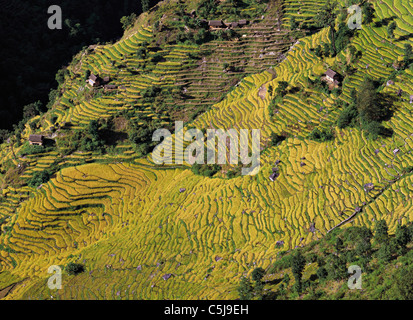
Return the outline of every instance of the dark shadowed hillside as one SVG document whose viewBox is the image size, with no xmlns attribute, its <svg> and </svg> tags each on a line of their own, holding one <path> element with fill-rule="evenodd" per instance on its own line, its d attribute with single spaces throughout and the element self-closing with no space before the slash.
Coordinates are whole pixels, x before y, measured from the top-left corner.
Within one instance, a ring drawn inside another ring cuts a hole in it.
<svg viewBox="0 0 413 320">
<path fill-rule="evenodd" d="M 22 106 L 41 99 L 43 105 L 47 104 L 50 89 L 56 87 L 55 75 L 58 70 L 69 62 L 74 54 L 78 52 L 84 46 L 99 42 L 103 43 L 120 38 L 123 32 L 120 18 L 131 13 L 141 14 L 141 1 L 93 0 L 84 1 L 78 0 L 61 0 L 57 1 L 43 0 L 29 1 L 25 0 L 13 1 L 1 1 L 0 2 L 0 75 L 0 127 L 9 129 L 22 118 Z M 49 5 L 58 5 L 62 8 L 63 30 L 50 30 L 47 26 L 47 22 L 50 16 L 47 12 Z M 152 5 L 158 1 L 151 1 Z"/>
</svg>

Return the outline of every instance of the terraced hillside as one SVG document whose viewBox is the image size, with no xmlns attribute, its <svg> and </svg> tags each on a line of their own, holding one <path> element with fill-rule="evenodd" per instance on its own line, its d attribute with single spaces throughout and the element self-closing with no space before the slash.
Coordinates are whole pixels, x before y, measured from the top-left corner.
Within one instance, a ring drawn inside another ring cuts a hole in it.
<svg viewBox="0 0 413 320">
<path fill-rule="evenodd" d="M 1 151 L 3 169 L 8 169 L 2 177 L 0 256 L 0 289 L 7 289 L 6 299 L 230 299 L 239 297 L 236 288 L 240 278 L 256 266 L 269 269 L 280 251 L 302 246 L 322 237 L 339 225 L 373 226 L 376 220 L 385 219 L 392 233 L 398 224 L 412 221 L 412 141 L 411 124 L 412 69 L 396 70 L 393 64 L 402 57 L 404 44 L 412 43 L 411 7 L 392 0 L 373 2 L 376 17 L 353 36 L 351 43 L 360 54 L 349 64 L 353 71 L 347 74 L 339 92 L 311 84 L 311 80 L 320 78 L 327 68 L 342 69 L 351 58 L 348 50 L 343 50 L 334 57 L 319 57 L 314 50 L 318 45 L 331 42 L 328 26 L 298 39 L 290 38 L 289 22 L 293 15 L 299 22 L 312 20 L 325 1 L 302 1 L 271 2 L 267 15 L 239 31 L 247 36 L 230 40 L 212 40 L 201 45 L 182 43 L 156 45 L 154 29 L 148 22 L 160 8 L 140 17 L 133 28 L 117 43 L 97 46 L 81 52 L 68 69 L 61 96 L 49 112 L 28 122 L 19 142 L 16 137 L 3 145 Z M 128 139 L 117 141 L 110 153 L 75 151 L 65 154 L 60 148 L 21 157 L 22 143 L 33 132 L 44 132 L 51 139 L 69 137 L 75 130 L 84 130 L 90 121 L 111 116 L 172 129 L 174 120 L 184 120 L 186 129 L 261 129 L 261 163 L 258 175 L 227 178 L 225 172 L 234 169 L 227 165 L 212 177 L 196 176 L 188 165 L 156 165 L 151 154 L 142 157 Z M 381 82 L 380 93 L 391 99 L 393 115 L 384 122 L 384 127 L 393 129 L 393 136 L 372 139 L 357 126 L 340 129 L 335 123 L 343 110 L 342 103 L 352 101 L 352 88 L 359 88 L 366 74 Z M 47 287 L 49 265 L 66 266 L 70 261 L 84 265 L 86 271 L 75 276 L 64 273 L 62 290 L 52 290 Z M 117 89 L 113 91 L 94 90 L 84 84 L 88 69 L 92 73 L 110 77 Z M 49 181 L 37 187 L 26 185 L 35 174 L 49 168 L 55 169 Z M 332 131 L 334 138 L 323 143 L 310 138 L 314 129 Z M 243 79 L 238 84 L 237 73 L 223 72 L 221 65 L 226 62 L 242 68 Z M 393 39 L 387 36 L 387 26 L 380 22 L 390 18 L 397 24 Z M 272 134 L 284 136 L 285 140 L 275 145 L 271 144 Z M 273 181 L 268 178 L 277 162 L 279 177 Z M 278 89 L 284 81 L 289 85 L 281 96 Z M 147 90 L 155 87 L 160 89 L 153 98 Z M 367 183 L 375 185 L 372 191 L 364 191 Z M 213 52 L 204 59 L 204 51 Z M 142 47 L 145 54 L 135 53 Z M 47 132 L 53 125 L 59 129 Z M 229 82 L 237 78 L 236 85 Z"/>
</svg>

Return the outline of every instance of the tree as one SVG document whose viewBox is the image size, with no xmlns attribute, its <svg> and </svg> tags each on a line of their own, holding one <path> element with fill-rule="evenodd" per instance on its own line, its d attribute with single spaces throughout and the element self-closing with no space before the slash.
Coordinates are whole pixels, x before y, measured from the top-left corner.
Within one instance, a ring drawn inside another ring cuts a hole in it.
<svg viewBox="0 0 413 320">
<path fill-rule="evenodd" d="M 296 292 L 300 293 L 302 289 L 302 275 L 305 265 L 305 259 L 304 257 L 299 250 L 292 256 L 291 266 L 293 275 L 295 279 L 295 288 Z"/>
<path fill-rule="evenodd" d="M 406 43 L 404 46 L 404 56 L 403 60 L 406 65 L 410 62 L 413 58 L 412 46 L 410 44 Z"/>
<path fill-rule="evenodd" d="M 55 124 L 58 118 L 58 116 L 56 115 L 52 115 L 50 118 L 50 122 L 53 124 Z"/>
<path fill-rule="evenodd" d="M 83 151 L 93 151 L 102 152 L 105 146 L 105 142 L 101 137 L 101 135 L 99 131 L 100 129 L 100 125 L 98 121 L 96 120 L 91 120 L 88 124 L 85 129 L 81 134 L 79 149 Z"/>
<path fill-rule="evenodd" d="M 351 88 L 350 93 L 351 100 L 354 102 L 356 102 L 357 98 L 357 90 L 355 88 Z"/>
<path fill-rule="evenodd" d="M 38 102 L 31 103 L 23 107 L 23 121 L 27 122 L 29 119 L 34 117 L 37 115 L 41 114 L 42 110 L 42 104 L 40 101 L 36 101 Z"/>
<path fill-rule="evenodd" d="M 321 45 L 317 45 L 319 46 L 315 47 L 314 52 L 317 57 L 321 57 L 322 55 L 322 50 Z"/>
<path fill-rule="evenodd" d="M 411 240 L 411 236 L 408 229 L 405 225 L 398 224 L 396 229 L 395 236 L 395 241 L 399 254 L 404 254 L 406 250 L 407 245 Z"/>
<path fill-rule="evenodd" d="M 257 299 L 262 300 L 263 298 L 264 285 L 262 281 L 256 281 L 254 285 L 254 294 Z"/>
<path fill-rule="evenodd" d="M 328 0 L 326 4 L 320 10 L 315 17 L 315 21 L 318 27 L 323 27 L 321 28 L 330 27 L 330 31 L 333 53 L 333 57 L 336 53 L 335 40 L 335 22 L 337 15 L 336 10 L 337 4 L 336 2 L 332 2 Z"/>
<path fill-rule="evenodd" d="M 369 2 L 365 2 L 362 7 L 363 23 L 368 24 L 372 22 L 374 17 L 374 9 L 370 3 Z"/>
<path fill-rule="evenodd" d="M 0 129 L 0 143 L 2 143 L 8 139 L 11 133 L 6 129 Z"/>
<path fill-rule="evenodd" d="M 386 263 L 390 261 L 392 257 L 392 252 L 391 247 L 389 243 L 384 243 L 382 245 L 377 252 L 377 257 L 379 261 L 384 262 Z"/>
<path fill-rule="evenodd" d="M 238 291 L 239 296 L 241 300 L 251 300 L 253 296 L 253 287 L 250 281 L 247 277 L 242 277 L 240 281 L 240 283 L 237 289 Z"/>
<path fill-rule="evenodd" d="M 370 138 L 374 140 L 377 139 L 379 135 L 380 135 L 386 136 L 387 135 L 386 130 L 387 130 L 380 122 L 376 121 L 371 121 L 363 124 L 363 128 L 368 134 Z"/>
<path fill-rule="evenodd" d="M 355 253 L 362 258 L 367 258 L 368 260 L 371 256 L 371 250 L 372 248 L 371 243 L 369 239 L 362 239 L 362 240 L 358 242 L 355 249 Z"/>
<path fill-rule="evenodd" d="M 334 255 L 330 255 L 327 261 L 326 265 L 328 274 L 331 279 L 336 280 L 342 279 L 346 277 L 347 276 L 347 272 L 346 261 L 345 257 L 341 257 Z"/>
<path fill-rule="evenodd" d="M 56 74 L 55 78 L 59 86 L 63 84 L 65 79 L 65 75 L 69 73 L 68 72 L 66 68 L 62 68 L 61 70 L 60 68 Z"/>
<path fill-rule="evenodd" d="M 351 126 L 355 125 L 355 120 L 357 119 L 358 115 L 358 111 L 354 103 L 347 107 L 341 112 L 337 121 L 337 126 L 341 129 L 343 129 L 349 126 Z"/>
<path fill-rule="evenodd" d="M 125 30 L 132 26 L 134 22 L 135 22 L 137 17 L 135 13 L 130 14 L 132 15 L 127 16 L 123 16 L 120 20 L 120 21 L 122 25 L 123 30 Z"/>
<path fill-rule="evenodd" d="M 375 227 L 375 233 L 374 238 L 376 242 L 382 244 L 387 242 L 388 240 L 388 228 L 387 224 L 385 220 L 378 220 Z"/>
<path fill-rule="evenodd" d="M 344 23 L 340 23 L 336 37 L 335 44 L 337 52 L 339 52 L 346 48 L 346 47 L 350 42 L 350 40 L 353 35 L 354 31 L 348 28 L 348 26 Z"/>
<path fill-rule="evenodd" d="M 81 264 L 79 264 L 71 262 L 66 265 L 65 270 L 69 275 L 77 275 L 85 271 L 85 269 L 83 265 Z"/>
<path fill-rule="evenodd" d="M 334 134 L 329 130 L 324 128 L 320 130 L 318 127 L 316 127 L 308 134 L 308 138 L 312 140 L 320 142 L 324 142 L 332 140 L 334 138 Z"/>
<path fill-rule="evenodd" d="M 357 108 L 362 120 L 365 122 L 377 121 L 382 119 L 384 111 L 384 107 L 380 100 L 376 87 L 375 82 L 369 78 L 365 78 L 361 85 L 357 95 L 356 104 L 357 102 Z"/>
<path fill-rule="evenodd" d="M 142 12 L 147 12 L 149 10 L 150 6 L 150 1 L 148 0 L 141 0 L 141 4 Z"/>
<path fill-rule="evenodd" d="M 325 267 L 319 267 L 317 270 L 316 274 L 319 279 L 322 280 L 326 279 L 328 277 L 328 273 Z"/>
<path fill-rule="evenodd" d="M 336 241 L 335 247 L 337 254 L 337 255 L 341 253 L 341 252 L 344 248 L 344 244 L 342 239 L 339 236 Z"/>
<path fill-rule="evenodd" d="M 204 29 L 200 29 L 194 36 L 194 40 L 197 44 L 201 44 L 207 41 L 210 36 L 209 32 Z"/>
<path fill-rule="evenodd" d="M 387 29 L 387 33 L 389 38 L 393 39 L 394 37 L 394 30 L 395 30 L 397 25 L 396 24 L 393 20 L 389 25 Z"/>
<path fill-rule="evenodd" d="M 404 300 L 413 300 L 413 269 L 410 265 L 409 267 L 404 267 L 398 271 L 396 275 L 395 276 L 395 283 L 396 295 L 397 293 L 399 299 Z"/>
<path fill-rule="evenodd" d="M 276 90 L 276 94 L 280 94 L 280 95 L 284 96 L 289 85 L 288 82 L 284 81 L 280 81 L 279 83 L 278 81 L 278 86 Z"/>
<path fill-rule="evenodd" d="M 99 124 L 97 120 L 91 120 L 88 125 L 88 129 L 87 130 L 90 135 L 95 138 L 99 137 L 98 136 Z"/>
<path fill-rule="evenodd" d="M 298 23 L 297 23 L 295 18 L 293 15 L 290 19 L 290 29 L 292 30 L 296 30 L 298 27 Z"/>
<path fill-rule="evenodd" d="M 279 135 L 274 132 L 272 132 L 271 135 L 271 146 L 275 146 L 279 143 L 285 140 L 286 138 L 285 136 Z"/>
<path fill-rule="evenodd" d="M 265 274 L 265 270 L 263 268 L 259 267 L 254 269 L 251 275 L 253 281 L 258 282 L 260 282 Z"/>
<path fill-rule="evenodd" d="M 45 170 L 43 171 L 38 171 L 34 173 L 32 177 L 28 183 L 29 186 L 35 188 L 41 185 L 42 184 L 47 183 L 49 180 L 51 175 L 49 171 Z"/>
<path fill-rule="evenodd" d="M 331 46 L 327 43 L 323 43 L 323 53 L 325 57 L 329 57 L 331 56 L 330 51 Z"/>
<path fill-rule="evenodd" d="M 283 278 L 283 280 L 282 280 L 286 287 L 288 287 L 288 286 L 290 282 L 290 277 L 288 273 L 286 273 Z"/>
<path fill-rule="evenodd" d="M 86 82 L 87 78 L 88 80 L 91 74 L 91 71 L 90 70 L 86 70 L 84 74 L 83 80 L 84 79 Z"/>
</svg>

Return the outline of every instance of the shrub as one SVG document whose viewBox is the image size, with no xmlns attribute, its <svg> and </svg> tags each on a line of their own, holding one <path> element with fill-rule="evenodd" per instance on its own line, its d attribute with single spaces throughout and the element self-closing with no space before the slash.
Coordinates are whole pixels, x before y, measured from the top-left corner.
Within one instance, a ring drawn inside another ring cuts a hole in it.
<svg viewBox="0 0 413 320">
<path fill-rule="evenodd" d="M 85 271 L 85 269 L 83 265 L 81 264 L 79 264 L 71 262 L 66 265 L 65 270 L 69 275 L 77 275 Z"/>
<path fill-rule="evenodd" d="M 293 275 L 295 279 L 295 292 L 300 293 L 302 289 L 302 276 L 305 266 L 306 261 L 300 251 L 297 251 L 292 257 L 291 266 Z"/>
<path fill-rule="evenodd" d="M 308 136 L 309 139 L 320 142 L 324 142 L 332 140 L 334 137 L 333 133 L 332 132 L 327 130 L 328 129 L 321 129 L 315 128 Z"/>
<path fill-rule="evenodd" d="M 388 228 L 387 224 L 385 220 L 380 220 L 376 222 L 374 240 L 378 243 L 383 243 L 387 242 L 389 238 L 388 233 Z"/>
<path fill-rule="evenodd" d="M 19 152 L 21 156 L 31 155 L 34 154 L 38 154 L 44 152 L 45 152 L 45 148 L 43 146 L 35 145 L 30 145 L 27 141 L 24 146 L 21 148 L 20 152 Z"/>
<path fill-rule="evenodd" d="M 286 139 L 286 137 L 285 136 L 279 135 L 274 132 L 272 132 L 271 135 L 271 146 L 275 146 Z"/>
<path fill-rule="evenodd" d="M 133 25 L 136 20 L 137 17 L 135 13 L 130 14 L 132 15 L 127 16 L 123 16 L 120 20 L 120 21 L 122 25 L 123 30 L 125 30 L 129 28 L 129 27 Z"/>
<path fill-rule="evenodd" d="M 39 172 L 35 172 L 33 176 L 28 183 L 29 186 L 34 188 L 40 186 L 40 185 L 48 182 L 50 178 L 51 175 L 49 171 L 45 170 L 46 171 Z"/>
<path fill-rule="evenodd" d="M 263 268 L 259 267 L 254 269 L 251 275 L 253 281 L 257 282 L 261 281 L 263 277 L 265 274 L 265 270 Z"/>
<path fill-rule="evenodd" d="M 195 163 L 191 168 L 191 169 L 194 174 L 209 177 L 211 177 L 221 170 L 221 167 L 218 165 L 217 164 L 211 165 L 203 164 L 205 165 L 197 164 Z"/>
<path fill-rule="evenodd" d="M 326 269 L 323 267 L 319 267 L 316 273 L 316 274 L 319 279 L 322 280 L 326 279 L 328 277 L 328 273 Z"/>
<path fill-rule="evenodd" d="M 242 277 L 240 281 L 240 283 L 237 289 L 239 296 L 241 300 L 251 300 L 253 296 L 253 287 L 249 279 L 245 277 Z"/>
<path fill-rule="evenodd" d="M 353 104 L 343 110 L 340 115 L 337 121 L 337 126 L 341 129 L 343 129 L 349 126 L 354 126 L 358 116 L 358 111 L 355 105 Z"/>
<path fill-rule="evenodd" d="M 376 254 L 379 261 L 384 262 L 386 263 L 390 261 L 392 257 L 392 252 L 390 244 L 384 243 L 379 249 Z"/>
<path fill-rule="evenodd" d="M 406 300 L 413 300 L 413 268 L 411 267 L 404 267 L 397 272 L 395 282 L 395 287 L 396 295 L 397 293 L 399 299 Z"/>
<path fill-rule="evenodd" d="M 393 20 L 389 25 L 387 29 L 388 37 L 392 39 L 393 37 L 394 39 L 394 30 L 395 30 L 397 26 L 395 22 Z"/>
</svg>

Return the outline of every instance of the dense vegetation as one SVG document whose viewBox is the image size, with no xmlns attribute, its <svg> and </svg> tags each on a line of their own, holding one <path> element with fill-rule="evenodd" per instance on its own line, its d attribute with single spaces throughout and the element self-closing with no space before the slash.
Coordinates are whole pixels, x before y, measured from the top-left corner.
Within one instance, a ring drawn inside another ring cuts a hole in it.
<svg viewBox="0 0 413 320">
<path fill-rule="evenodd" d="M 386 299 L 411 300 L 413 296 L 411 289 L 413 285 L 413 224 L 405 225 L 398 225 L 394 236 L 389 236 L 387 223 L 383 220 L 378 220 L 373 231 L 365 227 L 350 227 L 343 229 L 336 229 L 321 240 L 313 242 L 304 247 L 280 252 L 275 263 L 266 270 L 258 267 L 253 270 L 250 277 L 242 277 L 238 286 L 239 298 L 244 299 L 275 299 L 279 300 L 290 299 L 316 300 L 321 299 L 373 299 L 381 300 Z M 348 271 L 351 265 L 359 266 L 361 270 L 361 289 L 349 289 L 348 280 L 355 271 Z M 256 277 L 257 272 L 260 276 Z"/>
<path fill-rule="evenodd" d="M 390 118 L 392 113 L 391 108 L 392 103 L 390 99 L 377 92 L 380 83 L 369 78 L 365 78 L 358 92 L 353 91 L 352 94 L 353 99 L 350 104 L 345 104 L 337 122 L 338 128 L 354 127 L 358 126 L 367 132 L 370 137 L 374 139 L 377 139 L 379 135 L 386 136 L 392 136 L 392 129 L 384 127 L 381 122 Z"/>
</svg>

